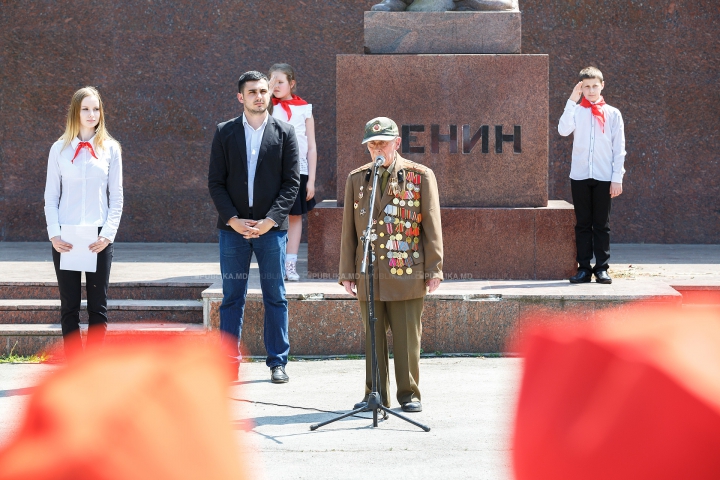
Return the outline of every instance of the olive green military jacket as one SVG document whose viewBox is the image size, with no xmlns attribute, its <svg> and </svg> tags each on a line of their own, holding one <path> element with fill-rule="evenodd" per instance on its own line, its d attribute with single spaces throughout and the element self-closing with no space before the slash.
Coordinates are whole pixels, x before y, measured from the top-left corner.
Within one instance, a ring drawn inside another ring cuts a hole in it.
<svg viewBox="0 0 720 480">
<path fill-rule="evenodd" d="M 373 233 L 373 247 L 375 276 L 374 285 L 375 301 L 400 301 L 423 297 L 426 293 L 426 280 L 433 278 L 442 279 L 443 251 L 439 197 L 436 179 L 431 169 L 397 156 L 384 191 L 381 191 L 382 178 L 378 178 L 378 193 L 375 203 Z M 360 239 L 368 223 L 370 208 L 369 204 L 373 179 L 373 164 L 369 163 L 351 172 L 347 179 L 345 191 L 339 274 L 339 284 L 347 280 L 356 282 L 359 300 L 365 301 L 367 297 L 367 277 L 360 274 L 363 257 L 363 245 Z"/>
</svg>

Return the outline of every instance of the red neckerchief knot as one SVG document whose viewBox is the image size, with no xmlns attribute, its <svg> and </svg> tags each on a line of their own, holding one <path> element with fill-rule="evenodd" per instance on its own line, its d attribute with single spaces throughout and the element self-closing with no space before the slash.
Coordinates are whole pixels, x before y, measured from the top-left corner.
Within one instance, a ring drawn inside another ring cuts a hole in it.
<svg viewBox="0 0 720 480">
<path fill-rule="evenodd" d="M 99 158 L 96 155 L 90 142 L 80 142 L 77 147 L 74 155 L 70 163 L 74 163 L 74 159 L 79 155 L 80 151 L 84 148 L 88 148 L 90 152 L 90 153 L 95 159 Z"/>
<path fill-rule="evenodd" d="M 590 102 L 584 96 L 580 104 L 583 108 L 591 108 L 592 114 L 597 120 L 601 127 L 603 134 L 604 132 L 605 116 L 602 107 L 605 103 L 603 98 L 604 97 L 600 96 L 599 100 L 594 104 Z"/>
<path fill-rule="evenodd" d="M 282 100 L 277 98 L 273 96 L 272 99 L 273 105 L 276 106 L 280 104 L 287 114 L 288 120 L 291 120 L 292 114 L 290 107 L 292 105 L 298 106 L 303 105 L 307 105 L 308 103 L 297 95 L 292 94 L 292 98 L 288 100 Z"/>
</svg>

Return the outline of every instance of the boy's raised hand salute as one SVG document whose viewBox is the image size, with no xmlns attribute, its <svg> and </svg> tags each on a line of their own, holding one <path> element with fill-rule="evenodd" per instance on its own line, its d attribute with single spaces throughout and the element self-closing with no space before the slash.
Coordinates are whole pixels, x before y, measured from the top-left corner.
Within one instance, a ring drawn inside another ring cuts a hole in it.
<svg viewBox="0 0 720 480">
<path fill-rule="evenodd" d="M 569 99 L 576 103 L 580 100 L 582 92 L 582 80 L 575 85 L 575 86 Z"/>
</svg>

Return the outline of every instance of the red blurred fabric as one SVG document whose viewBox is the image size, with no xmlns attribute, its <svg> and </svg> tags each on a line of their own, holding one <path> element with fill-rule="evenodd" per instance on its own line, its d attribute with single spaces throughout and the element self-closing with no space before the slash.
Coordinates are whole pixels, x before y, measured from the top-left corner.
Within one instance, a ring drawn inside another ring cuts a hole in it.
<svg viewBox="0 0 720 480">
<path fill-rule="evenodd" d="M 567 327 L 568 316 L 556 316 L 565 326 L 546 326 L 533 330 L 521 342 L 518 348 L 526 359 L 516 419 L 513 446 L 514 466 L 517 480 L 547 480 L 580 479 L 590 480 L 689 479 L 720 479 L 720 319 L 715 314 L 639 305 L 634 307 L 606 312 L 590 326 Z M 544 318 L 535 323 L 546 323 L 548 319 Z"/>
<path fill-rule="evenodd" d="M 242 471 L 244 454 L 232 429 L 227 394 L 227 364 L 219 349 L 202 342 L 173 340 L 144 341 L 106 347 L 101 351 L 79 357 L 52 375 L 38 387 L 29 402 L 25 421 L 17 437 L 0 455 L 0 480 L 101 480 L 157 480 L 238 479 L 247 478 Z"/>
</svg>

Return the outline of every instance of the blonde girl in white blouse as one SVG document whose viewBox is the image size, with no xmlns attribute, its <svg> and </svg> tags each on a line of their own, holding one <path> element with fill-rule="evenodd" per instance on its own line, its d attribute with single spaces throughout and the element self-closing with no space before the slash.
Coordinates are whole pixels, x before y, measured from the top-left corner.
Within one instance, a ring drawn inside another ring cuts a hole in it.
<svg viewBox="0 0 720 480">
<path fill-rule="evenodd" d="M 65 133 L 52 145 L 49 156 L 45 195 L 45 214 L 61 299 L 61 323 L 66 355 L 71 356 L 83 350 L 79 327 L 79 314 L 81 298 L 81 272 L 60 269 L 60 254 L 71 250 L 74 246 L 62 240 L 61 225 L 90 225 L 98 227 L 98 239 L 88 247 L 94 253 L 98 254 L 97 272 L 86 272 L 86 284 L 89 320 L 88 347 L 102 344 L 107 326 L 107 292 L 113 252 L 113 242 L 119 226 L 123 205 L 122 165 L 120 144 L 109 135 L 106 129 L 103 105 L 99 92 L 94 87 L 83 87 L 73 95 L 68 111 Z"/>
</svg>

